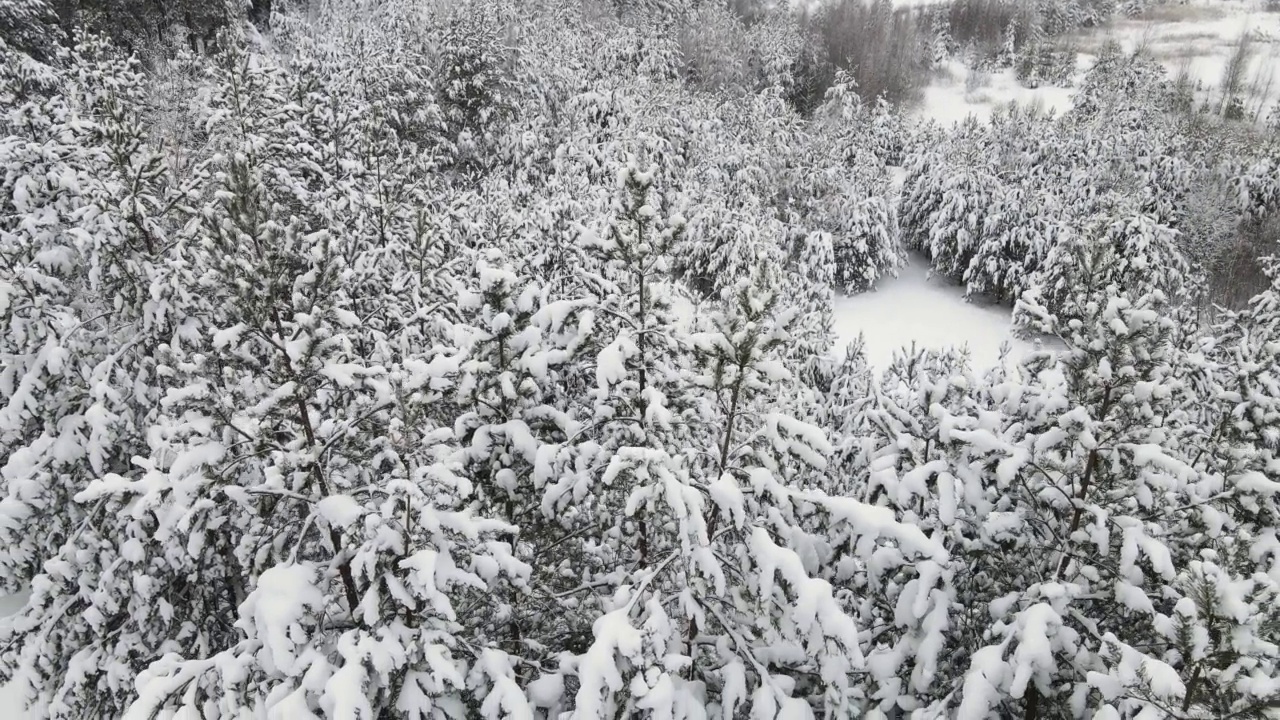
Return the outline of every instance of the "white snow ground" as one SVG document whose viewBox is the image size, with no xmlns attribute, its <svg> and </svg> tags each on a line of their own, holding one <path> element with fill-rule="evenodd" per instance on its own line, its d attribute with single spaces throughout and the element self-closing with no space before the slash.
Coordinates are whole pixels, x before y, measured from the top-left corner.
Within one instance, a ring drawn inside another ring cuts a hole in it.
<svg viewBox="0 0 1280 720">
<path fill-rule="evenodd" d="M 972 115 L 983 121 L 988 120 L 994 111 L 1015 102 L 1021 106 L 1038 107 L 1045 111 L 1060 115 L 1070 109 L 1075 87 L 1042 86 L 1034 89 L 1022 86 L 1017 80 L 1013 68 L 993 73 L 977 73 L 956 59 L 948 62 L 940 78 L 924 89 L 924 98 L 917 112 L 923 117 L 935 120 L 943 125 L 952 125 Z"/>
<path fill-rule="evenodd" d="M 837 340 L 836 352 L 842 355 L 848 344 L 856 339 L 860 333 L 864 336 L 867 358 L 873 369 L 882 370 L 889 365 L 895 351 L 914 342 L 920 347 L 939 348 L 968 346 L 974 371 L 981 371 L 997 364 L 1002 344 L 1008 342 L 1014 359 L 1034 346 L 1011 336 L 1011 312 L 1008 307 L 968 302 L 963 298 L 963 289 L 938 276 L 928 277 L 928 263 L 922 256 L 913 255 L 897 278 L 883 278 L 874 290 L 852 296 L 837 296 L 834 305 L 834 328 Z"/>
<path fill-rule="evenodd" d="M 9 720 L 23 720 L 28 714 L 20 710 L 22 706 L 22 692 L 11 684 L 0 686 L 0 716 Z M 26 594 L 8 596 L 0 596 L 0 624 L 4 623 L 6 618 L 19 610 L 26 601 Z"/>
</svg>

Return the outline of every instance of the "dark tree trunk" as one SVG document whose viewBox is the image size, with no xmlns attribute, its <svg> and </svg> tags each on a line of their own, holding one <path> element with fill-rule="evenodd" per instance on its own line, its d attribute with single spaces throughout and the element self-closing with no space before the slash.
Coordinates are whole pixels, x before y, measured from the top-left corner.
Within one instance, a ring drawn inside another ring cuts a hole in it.
<svg viewBox="0 0 1280 720">
<path fill-rule="evenodd" d="M 1038 720 L 1039 716 L 1040 693 L 1037 686 L 1032 681 L 1026 690 L 1025 697 L 1024 720 Z"/>
</svg>

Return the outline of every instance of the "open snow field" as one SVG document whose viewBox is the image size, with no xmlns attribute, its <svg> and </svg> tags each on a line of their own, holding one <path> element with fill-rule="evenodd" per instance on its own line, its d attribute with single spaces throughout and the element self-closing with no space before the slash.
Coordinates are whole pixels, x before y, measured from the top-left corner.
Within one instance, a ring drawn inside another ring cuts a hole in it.
<svg viewBox="0 0 1280 720">
<path fill-rule="evenodd" d="M 1191 78 L 1211 88 L 1219 86 L 1239 38 L 1247 32 L 1253 37 L 1252 55 L 1245 77 L 1246 83 L 1258 76 L 1266 85 L 1266 77 L 1274 72 L 1280 43 L 1280 3 L 1274 5 L 1275 10 L 1267 10 L 1267 0 L 1201 0 L 1179 4 L 1173 3 L 1154 7 L 1138 17 L 1119 20 L 1098 32 L 1078 36 L 1080 52 L 1088 54 L 1094 51 L 1106 40 L 1114 40 L 1130 51 L 1143 46 L 1174 75 L 1186 67 Z M 1270 93 L 1274 99 L 1276 87 Z"/>
<path fill-rule="evenodd" d="M 988 120 L 995 110 L 1014 102 L 1022 106 L 1035 106 L 1060 115 L 1071 107 L 1074 87 L 1043 86 L 1036 88 L 1023 87 L 1017 80 L 1013 68 L 991 73 L 981 73 L 968 68 L 961 61 L 953 60 L 948 62 L 940 76 L 924 90 L 923 100 L 917 111 L 923 117 L 935 120 L 944 125 L 953 125 L 972 115 L 981 120 Z M 1078 68 L 1076 83 L 1083 72 Z"/>
<path fill-rule="evenodd" d="M 917 114 L 949 126 L 971 115 L 984 119 L 1011 102 L 1037 106 L 1060 114 L 1070 108 L 1073 92 L 1105 43 L 1113 40 L 1130 52 L 1142 46 L 1164 65 L 1172 77 L 1183 75 L 1201 86 L 1197 97 L 1215 104 L 1220 100 L 1224 77 L 1241 37 L 1247 33 L 1251 42 L 1240 80 L 1240 91 L 1250 115 L 1265 116 L 1280 98 L 1280 0 L 1176 0 L 1153 7 L 1134 18 L 1119 18 L 1103 27 L 1085 30 L 1064 39 L 1078 50 L 1076 73 L 1070 84 L 1029 88 L 1019 85 L 1011 68 L 993 73 L 977 73 L 952 60 L 926 90 Z M 909 0 L 904 0 L 902 4 L 917 4 Z"/>
<path fill-rule="evenodd" d="M 927 260 L 914 254 L 897 278 L 883 278 L 875 290 L 852 296 L 838 296 L 834 305 L 834 324 L 839 354 L 861 333 L 864 337 L 868 360 L 873 368 L 881 370 L 889 365 L 895 351 L 914 342 L 920 346 L 938 349 L 967 346 L 970 351 L 974 370 L 979 371 L 997 364 L 1002 344 L 1007 342 L 1015 356 L 1032 348 L 1031 344 L 1012 337 L 1010 308 L 967 301 L 963 299 L 963 288 L 953 285 L 941 277 L 928 277 Z"/>
</svg>

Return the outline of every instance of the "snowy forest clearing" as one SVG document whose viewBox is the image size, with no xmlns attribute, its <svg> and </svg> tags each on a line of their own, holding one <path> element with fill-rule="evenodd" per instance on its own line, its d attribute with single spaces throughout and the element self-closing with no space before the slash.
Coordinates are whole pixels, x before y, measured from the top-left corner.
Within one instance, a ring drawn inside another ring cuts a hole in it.
<svg viewBox="0 0 1280 720">
<path fill-rule="evenodd" d="M 895 352 L 914 343 L 919 347 L 938 350 L 968 346 L 974 370 L 979 371 L 998 362 L 1002 345 L 1008 343 L 1014 356 L 1031 348 L 1031 344 L 1012 337 L 1010 310 L 1006 307 L 965 301 L 963 289 L 938 276 L 930 277 L 927 259 L 914 253 L 896 278 L 882 277 L 875 290 L 851 296 L 838 296 L 834 303 L 835 352 L 840 355 L 861 334 L 864 339 L 866 356 L 873 369 L 882 370 L 888 366 Z"/>
<path fill-rule="evenodd" d="M 918 111 L 920 117 L 934 120 L 944 125 L 953 125 L 971 116 L 983 121 L 989 119 L 993 112 L 1012 103 L 1053 112 L 1060 115 L 1070 109 L 1074 90 L 1074 83 L 1070 86 L 1056 86 L 1046 85 L 1031 89 L 1018 82 L 1012 68 L 989 73 L 972 69 L 960 61 L 952 60 L 947 62 L 942 73 L 924 91 L 923 99 Z M 1083 73 L 1076 73 L 1077 80 Z"/>
<path fill-rule="evenodd" d="M 0 707 L 6 708 L 7 717 L 11 717 L 15 720 L 23 720 L 30 716 L 26 712 L 19 710 L 23 702 L 23 695 L 20 688 L 16 687 L 11 684 L 0 686 Z"/>
</svg>

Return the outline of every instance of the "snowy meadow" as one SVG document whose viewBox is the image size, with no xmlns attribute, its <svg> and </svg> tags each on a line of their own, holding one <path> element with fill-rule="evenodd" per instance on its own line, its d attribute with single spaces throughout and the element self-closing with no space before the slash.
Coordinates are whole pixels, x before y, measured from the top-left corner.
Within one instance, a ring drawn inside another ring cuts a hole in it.
<svg viewBox="0 0 1280 720">
<path fill-rule="evenodd" d="M 1172 28 L 1192 7 L 1103 0 L 960 0 L 904 6 L 843 0 L 792 8 L 740 0 L 235 0 L 0 0 L 0 716 L 25 718 L 670 720 L 1280 718 L 1280 128 L 1265 98 L 1265 52 L 1226 50 L 1237 84 L 1197 85 L 1160 42 L 1102 42 L 1161 12 Z M 982 101 L 982 113 L 944 118 L 931 99 L 953 78 L 996 77 L 1019 93 L 1057 87 L 1059 112 Z"/>
</svg>

